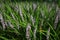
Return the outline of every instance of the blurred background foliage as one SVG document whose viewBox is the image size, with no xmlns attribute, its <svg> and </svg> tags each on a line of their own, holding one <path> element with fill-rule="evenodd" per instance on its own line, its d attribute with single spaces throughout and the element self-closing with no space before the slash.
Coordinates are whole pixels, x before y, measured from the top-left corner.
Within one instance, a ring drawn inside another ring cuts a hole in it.
<svg viewBox="0 0 60 40">
<path fill-rule="evenodd" d="M 60 38 L 60 24 L 59 26 L 60 22 L 60 20 L 57 26 L 57 28 L 55 31 L 54 27 L 54 23 L 56 15 L 56 12 L 57 4 L 60 8 L 60 0 L 0 0 L 0 40 L 59 40 Z M 28 31 L 28 37 L 26 36 L 27 34 Z"/>
</svg>

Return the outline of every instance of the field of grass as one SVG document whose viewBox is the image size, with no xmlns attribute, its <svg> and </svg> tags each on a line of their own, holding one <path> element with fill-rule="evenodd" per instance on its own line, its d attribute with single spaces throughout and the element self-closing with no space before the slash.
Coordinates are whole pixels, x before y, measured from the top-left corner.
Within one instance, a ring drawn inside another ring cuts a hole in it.
<svg viewBox="0 0 60 40">
<path fill-rule="evenodd" d="M 54 21 L 55 23 L 56 13 L 56 8 L 57 8 L 56 4 L 52 3 L 44 2 L 31 2 L 33 1 L 29 2 L 25 1 L 21 2 L 23 1 L 19 2 L 14 1 L 16 2 L 7 1 L 3 1 L 5 2 L 0 1 L 0 40 L 60 40 L 60 25 L 59 20 L 56 28 L 57 29 L 53 29 L 55 28 L 54 24 L 55 26 Z"/>
</svg>

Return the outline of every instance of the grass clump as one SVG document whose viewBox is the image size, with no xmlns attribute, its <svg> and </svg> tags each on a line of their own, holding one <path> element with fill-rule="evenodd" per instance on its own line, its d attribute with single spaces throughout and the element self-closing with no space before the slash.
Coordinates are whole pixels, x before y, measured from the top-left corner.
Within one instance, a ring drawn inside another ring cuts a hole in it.
<svg viewBox="0 0 60 40">
<path fill-rule="evenodd" d="M 59 32 L 60 27 L 59 23 L 58 26 L 55 32 L 54 26 L 54 22 L 56 15 L 56 8 L 54 4 L 52 3 L 53 4 L 45 2 L 41 3 L 37 2 L 30 2 L 24 1 L 26 2 L 12 2 L 8 3 L 10 2 L 4 2 L 6 3 L 1 2 L 0 13 L 1 17 L 0 15 L 0 40 L 49 40 L 47 39 L 52 40 L 59 40 L 60 38 L 59 39 L 60 35 L 59 37 L 60 34 L 60 30 Z"/>
</svg>

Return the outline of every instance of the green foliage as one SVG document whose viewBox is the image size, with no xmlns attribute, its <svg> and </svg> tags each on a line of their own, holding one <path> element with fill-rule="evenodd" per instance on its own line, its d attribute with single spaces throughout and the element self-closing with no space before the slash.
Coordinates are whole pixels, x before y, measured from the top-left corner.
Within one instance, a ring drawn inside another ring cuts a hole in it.
<svg viewBox="0 0 60 40">
<path fill-rule="evenodd" d="M 2 3 L 1 2 L 2 6 L 0 9 L 1 12 L 4 20 L 4 23 L 8 25 L 4 26 L 6 27 L 5 30 L 1 30 L 4 28 L 1 28 L 2 26 L 3 27 L 1 22 L 0 21 L 0 40 L 27 40 L 26 37 L 26 32 L 27 24 L 30 23 L 31 27 L 30 34 L 31 40 L 34 40 L 34 32 L 33 34 L 35 27 L 37 29 L 36 34 L 36 40 L 42 40 L 46 39 L 46 36 L 49 28 L 49 26 L 51 31 L 50 32 L 49 38 L 50 36 L 49 40 L 59 40 L 60 38 L 59 39 L 60 35 L 59 37 L 60 33 L 60 29 L 59 31 L 60 27 L 59 23 L 58 26 L 55 32 L 54 27 L 55 14 L 55 10 L 56 10 L 54 5 L 53 7 L 51 3 L 47 4 L 48 3 L 42 3 L 36 2 L 37 5 L 35 6 L 37 6 L 35 10 L 34 11 L 33 2 L 19 2 L 21 3 L 17 2 L 9 2 L 11 3 L 7 2 L 6 3 Z M 34 24 L 33 26 L 33 21 L 31 19 L 31 15 L 35 21 Z M 50 5 L 51 6 L 51 10 L 49 9 L 47 5 Z M 23 15 L 20 14 L 21 12 L 22 14 Z"/>
</svg>

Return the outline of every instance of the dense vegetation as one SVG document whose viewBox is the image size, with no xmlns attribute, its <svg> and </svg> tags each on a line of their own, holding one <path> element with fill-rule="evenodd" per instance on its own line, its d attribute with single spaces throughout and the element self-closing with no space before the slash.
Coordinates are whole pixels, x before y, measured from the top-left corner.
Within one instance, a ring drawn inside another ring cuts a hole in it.
<svg viewBox="0 0 60 40">
<path fill-rule="evenodd" d="M 30 1 L 16 1 L 18 0 L 10 1 L 5 0 L 7 1 L 2 0 L 4 1 L 0 1 L 0 40 L 59 40 L 60 38 L 60 29 L 59 31 L 60 27 L 59 23 L 60 25 L 59 21 L 58 24 L 55 30 L 54 27 L 55 27 L 54 24 L 56 16 L 56 14 L 57 4 L 58 6 L 60 1 L 56 1 L 59 3 L 56 3 L 56 4 L 50 1 L 51 2 L 46 1 L 48 2 L 42 2 L 43 1 L 41 0 L 41 2 L 38 1 L 34 1 L 36 2 L 32 1 L 28 2 Z"/>
</svg>

